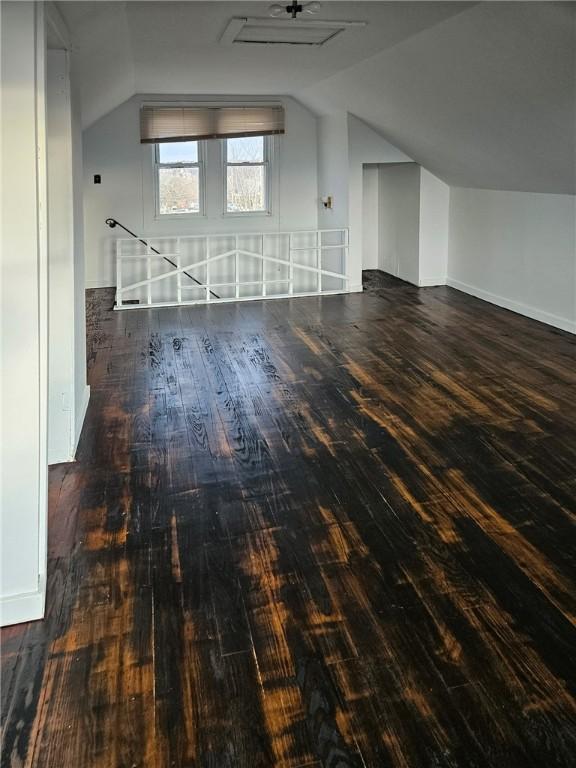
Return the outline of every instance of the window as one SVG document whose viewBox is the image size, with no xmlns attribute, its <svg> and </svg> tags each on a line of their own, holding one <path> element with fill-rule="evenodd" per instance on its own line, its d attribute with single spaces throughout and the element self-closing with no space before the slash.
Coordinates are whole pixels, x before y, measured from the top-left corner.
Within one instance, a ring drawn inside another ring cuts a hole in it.
<svg viewBox="0 0 576 768">
<path fill-rule="evenodd" d="M 225 213 L 231 214 L 269 213 L 269 182 L 270 136 L 253 136 L 248 137 L 224 139 L 223 143 L 225 202 Z"/>
<path fill-rule="evenodd" d="M 149 143 L 153 146 L 149 156 L 153 162 L 153 194 L 149 198 L 154 207 L 156 217 L 191 217 L 206 216 L 211 220 L 226 216 L 259 216 L 271 214 L 271 185 L 273 177 L 273 135 L 239 137 L 217 140 L 198 140 Z"/>
<path fill-rule="evenodd" d="M 203 165 L 202 161 L 203 143 L 196 141 L 157 143 L 155 149 L 157 215 L 173 215 L 198 214 L 202 213 L 203 183 Z"/>
</svg>

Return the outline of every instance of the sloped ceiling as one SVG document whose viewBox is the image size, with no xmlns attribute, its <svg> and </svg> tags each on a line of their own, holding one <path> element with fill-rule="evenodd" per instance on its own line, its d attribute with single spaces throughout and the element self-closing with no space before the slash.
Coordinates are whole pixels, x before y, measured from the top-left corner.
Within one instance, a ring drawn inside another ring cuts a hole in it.
<svg viewBox="0 0 576 768">
<path fill-rule="evenodd" d="M 465 186 L 565 193 L 575 191 L 576 90 L 575 86 L 576 4 L 548 2 L 324 2 L 318 18 L 368 21 L 367 27 L 351 29 L 325 47 L 305 49 L 253 45 L 224 47 L 217 41 L 232 16 L 265 16 L 269 2 L 155 2 L 61 2 L 57 4 L 70 29 L 73 43 L 73 73 L 81 92 L 84 124 L 89 125 L 135 93 L 246 94 L 292 95 L 318 114 L 345 109 L 371 125 L 377 132 L 448 183 Z"/>
<path fill-rule="evenodd" d="M 511 190 L 574 193 L 576 164 L 576 4 L 527 2 L 482 3 L 415 36 L 296 94 L 304 104 L 327 113 L 337 107 L 356 114 L 409 156 L 452 185 Z"/>
</svg>

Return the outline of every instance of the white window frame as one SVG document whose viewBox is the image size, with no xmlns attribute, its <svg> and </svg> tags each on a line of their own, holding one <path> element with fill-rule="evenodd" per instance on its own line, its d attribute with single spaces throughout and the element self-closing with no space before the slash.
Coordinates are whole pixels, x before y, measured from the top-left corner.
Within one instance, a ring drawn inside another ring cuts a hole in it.
<svg viewBox="0 0 576 768">
<path fill-rule="evenodd" d="M 266 135 L 262 137 L 263 139 L 263 161 L 259 162 L 246 162 L 242 163 L 228 162 L 227 155 L 227 143 L 228 139 L 221 139 L 222 175 L 223 207 L 223 215 L 226 217 L 251 217 L 272 216 L 272 209 L 271 180 L 273 169 L 273 159 L 274 151 L 273 136 Z M 263 166 L 265 170 L 264 189 L 265 206 L 264 209 L 255 211 L 228 211 L 227 180 L 228 176 L 227 171 L 229 166 Z"/>
<path fill-rule="evenodd" d="M 191 218 L 205 217 L 206 181 L 206 149 L 204 141 L 197 141 L 198 153 L 196 162 L 161 163 L 160 160 L 159 150 L 160 144 L 156 142 L 153 146 L 153 153 L 154 171 L 153 175 L 154 183 L 154 194 L 155 218 L 161 220 L 185 220 Z M 160 199 L 159 172 L 161 168 L 188 168 L 186 167 L 198 168 L 199 190 L 199 211 L 197 212 L 164 214 L 160 212 Z"/>
</svg>

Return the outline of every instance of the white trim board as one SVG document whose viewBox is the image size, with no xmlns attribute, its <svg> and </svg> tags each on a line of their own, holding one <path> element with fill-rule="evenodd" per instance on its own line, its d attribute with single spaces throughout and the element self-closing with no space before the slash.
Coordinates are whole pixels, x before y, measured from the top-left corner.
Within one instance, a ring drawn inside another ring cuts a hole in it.
<svg viewBox="0 0 576 768">
<path fill-rule="evenodd" d="M 91 289 L 110 288 L 115 288 L 114 280 L 107 280 L 96 279 L 92 280 L 85 280 L 85 290 Z"/>
<path fill-rule="evenodd" d="M 72 413 L 70 418 L 71 426 L 70 432 L 69 451 L 65 457 L 61 458 L 57 456 L 49 456 L 48 466 L 58 465 L 57 464 L 74 462 L 76 459 L 76 454 L 90 398 L 90 386 L 86 385 L 83 392 L 81 408 L 76 420 L 76 416 Z"/>
<path fill-rule="evenodd" d="M 71 457 L 74 462 L 84 422 L 90 399 L 90 386 L 86 385 L 84 389 L 81 411 L 75 424 L 75 429 L 74 442 L 72 449 Z"/>
<path fill-rule="evenodd" d="M 509 299 L 462 282 L 448 276 L 446 283 L 447 285 L 460 291 L 498 306 L 529 318 L 535 320 L 571 333 L 576 334 L 576 322 L 519 302 Z"/>
<path fill-rule="evenodd" d="M 45 607 L 46 589 L 45 576 L 41 575 L 39 581 L 39 585 L 37 591 L 15 595 L 3 596 L 0 599 L 0 626 L 4 627 L 25 622 L 43 619 Z"/>
<path fill-rule="evenodd" d="M 345 294 L 350 291 L 342 290 L 325 291 L 321 293 L 290 293 L 248 297 L 233 297 L 221 299 L 214 299 L 209 302 L 201 300 L 183 301 L 179 303 L 169 302 L 159 302 L 151 305 L 143 304 L 124 305 L 119 308 L 116 304 L 113 310 L 118 311 L 143 310 L 151 310 L 159 308 L 191 306 L 206 306 L 209 304 L 215 306 L 221 304 L 254 301 L 270 301 L 280 299 L 317 298 Z"/>
<path fill-rule="evenodd" d="M 429 278 L 421 278 L 419 281 L 419 287 L 430 287 L 441 286 L 446 285 L 446 277 L 431 277 Z"/>
</svg>

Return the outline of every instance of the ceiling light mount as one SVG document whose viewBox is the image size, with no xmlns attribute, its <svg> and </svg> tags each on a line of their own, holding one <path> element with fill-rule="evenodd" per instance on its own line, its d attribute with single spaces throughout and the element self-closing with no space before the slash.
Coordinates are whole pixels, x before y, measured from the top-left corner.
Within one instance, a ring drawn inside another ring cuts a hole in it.
<svg viewBox="0 0 576 768">
<path fill-rule="evenodd" d="M 268 10 L 270 16 L 277 18 L 282 16 L 285 13 L 289 14 L 292 19 L 296 19 L 300 13 L 316 14 L 320 9 L 322 5 L 318 2 L 311 2 L 303 4 L 293 0 L 292 4 L 284 6 L 279 4 L 271 5 Z"/>
<path fill-rule="evenodd" d="M 286 17 L 277 18 L 261 17 L 234 17 L 229 22 L 220 38 L 220 45 L 248 44 L 273 45 L 295 45 L 322 46 L 337 38 L 348 29 L 365 27 L 367 22 L 359 21 L 347 21 L 311 19 L 293 19 Z"/>
</svg>

